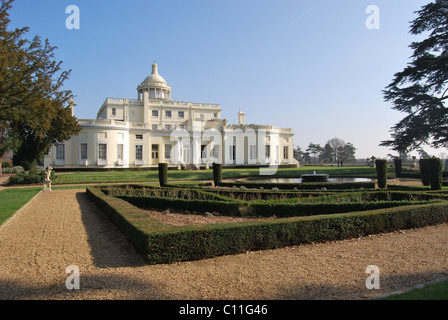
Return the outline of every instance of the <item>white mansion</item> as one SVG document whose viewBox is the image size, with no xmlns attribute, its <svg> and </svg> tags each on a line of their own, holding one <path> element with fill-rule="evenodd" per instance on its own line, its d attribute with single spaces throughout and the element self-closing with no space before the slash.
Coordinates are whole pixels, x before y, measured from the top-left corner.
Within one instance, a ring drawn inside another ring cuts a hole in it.
<svg viewBox="0 0 448 320">
<path fill-rule="evenodd" d="M 171 100 L 171 89 L 163 77 L 158 74 L 158 66 L 154 61 L 151 74 L 137 87 L 138 99 L 123 99 L 107 98 L 99 110 L 96 119 L 78 119 L 83 131 L 63 143 L 53 146 L 44 159 L 44 166 L 75 168 L 84 167 L 124 168 L 157 166 L 159 162 L 166 162 L 170 165 L 194 168 L 214 163 L 222 163 L 226 165 L 274 165 L 297 164 L 293 156 L 293 129 L 284 129 L 266 125 L 245 124 L 245 115 L 241 110 L 238 114 L 239 124 L 228 125 L 226 120 L 221 118 L 221 108 L 220 104 L 195 103 Z M 70 104 L 73 111 L 74 102 Z"/>
</svg>

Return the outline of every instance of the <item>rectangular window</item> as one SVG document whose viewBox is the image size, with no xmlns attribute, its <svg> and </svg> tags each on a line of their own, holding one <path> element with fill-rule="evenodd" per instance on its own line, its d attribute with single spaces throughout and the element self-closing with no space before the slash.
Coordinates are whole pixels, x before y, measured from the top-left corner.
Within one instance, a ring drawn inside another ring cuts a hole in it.
<svg viewBox="0 0 448 320">
<path fill-rule="evenodd" d="M 265 148 L 265 157 L 269 159 L 270 157 L 270 145 L 266 145 Z"/>
<path fill-rule="evenodd" d="M 218 118 L 218 113 L 214 113 L 214 118 Z"/>
<path fill-rule="evenodd" d="M 107 160 L 107 144 L 99 144 L 98 147 L 98 159 L 101 160 Z"/>
<path fill-rule="evenodd" d="M 172 145 L 170 144 L 166 144 L 165 147 L 165 159 L 171 159 L 171 155 Z"/>
<path fill-rule="evenodd" d="M 137 140 L 143 140 L 143 135 L 141 134 L 136 134 L 135 137 Z"/>
<path fill-rule="evenodd" d="M 154 117 L 158 117 L 158 110 L 153 110 L 152 113 L 153 118 Z"/>
<path fill-rule="evenodd" d="M 81 160 L 87 160 L 88 158 L 88 147 L 87 143 L 81 143 L 80 146 Z"/>
<path fill-rule="evenodd" d="M 284 146 L 283 149 L 283 157 L 284 159 L 288 159 L 289 157 L 289 148 L 288 146 Z"/>
<path fill-rule="evenodd" d="M 184 111 L 178 111 L 178 118 L 184 118 Z"/>
<path fill-rule="evenodd" d="M 235 145 L 231 145 L 230 147 L 229 145 L 229 150 L 230 160 L 234 161 L 235 159 L 235 151 L 236 147 Z"/>
<path fill-rule="evenodd" d="M 166 125 L 165 126 L 165 130 L 172 130 L 172 125 L 168 124 Z"/>
<path fill-rule="evenodd" d="M 117 144 L 117 160 L 123 160 L 124 145 L 122 144 Z"/>
<path fill-rule="evenodd" d="M 256 145 L 250 145 L 250 160 L 256 160 L 257 153 L 256 152 Z"/>
<path fill-rule="evenodd" d="M 152 124 L 152 130 L 158 130 L 158 125 L 156 124 Z"/>
<path fill-rule="evenodd" d="M 58 144 L 56 147 L 56 160 L 65 160 L 65 145 L 63 144 Z"/>
<path fill-rule="evenodd" d="M 116 116 L 116 108 L 112 108 L 112 116 Z"/>
<path fill-rule="evenodd" d="M 172 114 L 172 112 L 171 111 L 167 111 L 166 110 L 165 115 L 167 118 L 171 118 Z"/>
<path fill-rule="evenodd" d="M 136 145 L 136 156 L 135 154 L 136 160 L 143 160 L 143 146 L 141 145 Z"/>
<path fill-rule="evenodd" d="M 159 157 L 158 152 L 159 154 L 159 145 L 155 144 L 153 144 L 152 147 L 152 159 L 158 159 Z"/>
</svg>

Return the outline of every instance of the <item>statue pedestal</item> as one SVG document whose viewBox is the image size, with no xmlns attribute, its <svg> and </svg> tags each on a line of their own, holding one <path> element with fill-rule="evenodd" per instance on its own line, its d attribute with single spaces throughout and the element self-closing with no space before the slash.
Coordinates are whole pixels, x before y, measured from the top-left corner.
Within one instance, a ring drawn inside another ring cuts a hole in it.
<svg viewBox="0 0 448 320">
<path fill-rule="evenodd" d="M 43 191 L 45 192 L 48 191 L 52 191 L 51 188 L 51 181 L 44 181 Z"/>
</svg>

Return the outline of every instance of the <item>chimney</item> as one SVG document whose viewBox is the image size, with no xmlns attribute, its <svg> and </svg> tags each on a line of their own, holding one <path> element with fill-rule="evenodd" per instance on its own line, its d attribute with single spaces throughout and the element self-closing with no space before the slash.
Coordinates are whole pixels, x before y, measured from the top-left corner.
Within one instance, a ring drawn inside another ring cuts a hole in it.
<svg viewBox="0 0 448 320">
<path fill-rule="evenodd" d="M 240 110 L 238 114 L 238 121 L 239 125 L 244 125 L 245 123 L 245 113 Z"/>
</svg>

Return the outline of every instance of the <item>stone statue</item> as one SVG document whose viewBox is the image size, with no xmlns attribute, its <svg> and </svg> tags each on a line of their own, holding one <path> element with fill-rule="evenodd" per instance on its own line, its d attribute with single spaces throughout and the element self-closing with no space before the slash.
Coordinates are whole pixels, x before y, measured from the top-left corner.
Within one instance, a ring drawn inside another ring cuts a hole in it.
<svg viewBox="0 0 448 320">
<path fill-rule="evenodd" d="M 53 169 L 50 165 L 48 166 L 47 166 L 46 170 L 46 174 L 45 181 L 51 181 L 50 179 L 51 173 Z"/>
</svg>

